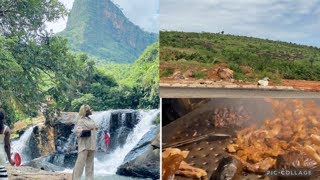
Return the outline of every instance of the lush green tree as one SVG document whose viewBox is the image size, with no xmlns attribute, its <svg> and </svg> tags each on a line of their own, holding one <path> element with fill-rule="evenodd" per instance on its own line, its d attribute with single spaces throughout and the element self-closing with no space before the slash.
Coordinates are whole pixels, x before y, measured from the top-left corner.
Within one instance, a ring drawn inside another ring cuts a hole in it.
<svg viewBox="0 0 320 180">
<path fill-rule="evenodd" d="M 45 26 L 45 22 L 50 22 L 65 16 L 68 13 L 62 3 L 57 0 L 0 0 L 0 35 L 9 36 L 17 36 L 21 38 L 27 39 L 31 39 L 38 38 L 46 35 Z"/>
<path fill-rule="evenodd" d="M 64 95 L 72 85 L 72 79 L 75 79 L 82 74 L 77 74 L 78 65 L 76 57 L 68 52 L 67 41 L 60 37 L 52 37 L 45 30 L 45 22 L 55 20 L 67 14 L 63 5 L 57 0 L 44 1 L 42 0 L 18 0 L 14 1 L 4 0 L 0 2 L 0 69 L 1 67 L 0 77 L 1 89 L 0 94 L 1 105 L 6 108 L 8 116 L 8 123 L 14 120 L 13 111 L 20 112 L 29 116 L 35 116 L 41 103 L 45 101 L 45 96 L 48 95 L 52 96 L 58 104 L 63 100 Z"/>
</svg>

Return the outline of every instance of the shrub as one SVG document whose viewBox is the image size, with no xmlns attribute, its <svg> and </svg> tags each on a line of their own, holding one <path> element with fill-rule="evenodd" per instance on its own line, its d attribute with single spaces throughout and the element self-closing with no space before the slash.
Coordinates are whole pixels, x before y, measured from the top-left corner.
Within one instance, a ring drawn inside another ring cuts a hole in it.
<svg viewBox="0 0 320 180">
<path fill-rule="evenodd" d="M 201 72 L 197 71 L 195 72 L 193 72 L 192 77 L 198 79 L 202 79 L 206 76 L 205 73 L 200 71 Z"/>
<path fill-rule="evenodd" d="M 168 77 L 172 75 L 173 75 L 174 69 L 169 67 L 167 68 L 166 68 L 160 73 L 160 77 Z"/>
</svg>

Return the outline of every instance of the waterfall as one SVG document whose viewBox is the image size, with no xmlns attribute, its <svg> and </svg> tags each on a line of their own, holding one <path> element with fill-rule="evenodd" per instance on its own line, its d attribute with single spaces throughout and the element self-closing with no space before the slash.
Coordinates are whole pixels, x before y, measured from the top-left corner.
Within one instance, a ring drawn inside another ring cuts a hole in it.
<svg viewBox="0 0 320 180">
<path fill-rule="evenodd" d="M 22 159 L 22 163 L 24 163 L 28 161 L 30 161 L 29 148 L 28 143 L 30 139 L 31 135 L 33 131 L 34 126 L 30 127 L 29 127 L 18 140 L 13 141 L 11 145 L 11 152 L 14 153 L 18 152 L 20 155 Z"/>
<path fill-rule="evenodd" d="M 95 174 L 98 176 L 113 175 L 116 173 L 117 169 L 123 162 L 125 157 L 135 146 L 140 140 L 151 128 L 156 126 L 152 123 L 159 114 L 159 110 L 133 110 L 127 109 L 125 110 L 121 109 L 119 110 L 112 110 L 99 112 L 95 112 L 90 116 L 96 123 L 98 127 L 97 136 L 97 151 L 95 159 Z M 46 159 L 47 162 L 69 169 L 70 172 L 73 168 L 77 155 L 77 138 L 73 128 L 72 130 L 74 121 L 68 124 L 65 119 L 70 115 L 62 118 L 59 125 L 55 126 L 56 130 L 59 134 L 55 136 L 55 140 L 56 152 L 52 152 Z M 35 126 L 28 128 L 20 138 L 12 143 L 12 151 L 13 153 L 17 152 L 21 154 L 23 162 L 24 163 L 31 161 L 31 150 L 29 146 L 29 141 Z M 106 150 L 104 139 L 104 132 L 109 132 L 111 141 L 108 150 Z M 65 133 L 61 133 L 62 130 Z"/>
<path fill-rule="evenodd" d="M 126 140 L 126 142 L 122 147 L 120 146 L 117 148 L 112 152 L 108 154 L 101 154 L 99 155 L 103 157 L 97 158 L 95 158 L 95 172 L 97 175 L 110 174 L 115 174 L 117 170 L 117 169 L 122 163 L 126 155 L 130 152 L 143 136 L 145 134 L 153 127 L 154 127 L 153 123 L 154 119 L 158 116 L 159 111 L 157 110 L 150 110 L 148 111 L 139 111 L 138 115 L 140 119 L 139 123 L 135 126 L 133 130 L 129 135 Z"/>
</svg>

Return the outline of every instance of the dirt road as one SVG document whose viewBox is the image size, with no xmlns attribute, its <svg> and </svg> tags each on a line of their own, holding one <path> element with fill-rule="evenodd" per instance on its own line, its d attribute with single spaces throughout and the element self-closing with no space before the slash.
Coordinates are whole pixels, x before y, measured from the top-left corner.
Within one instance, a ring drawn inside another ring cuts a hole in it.
<svg viewBox="0 0 320 180">
<path fill-rule="evenodd" d="M 268 97 L 273 98 L 320 98 L 320 92 L 307 92 L 300 91 L 278 90 L 270 90 L 248 89 L 240 89 L 232 88 L 234 89 L 226 88 L 204 88 L 194 87 L 196 88 L 188 87 L 160 87 L 160 97 L 165 98 L 216 98 L 220 97 L 233 98 L 264 98 Z"/>
</svg>

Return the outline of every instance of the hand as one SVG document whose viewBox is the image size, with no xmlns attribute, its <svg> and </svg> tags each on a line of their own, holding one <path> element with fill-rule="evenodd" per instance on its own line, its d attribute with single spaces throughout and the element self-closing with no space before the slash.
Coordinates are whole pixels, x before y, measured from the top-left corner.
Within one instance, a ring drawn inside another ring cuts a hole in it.
<svg viewBox="0 0 320 180">
<path fill-rule="evenodd" d="M 15 161 L 11 159 L 10 158 L 9 162 L 13 167 L 15 165 Z"/>
</svg>

